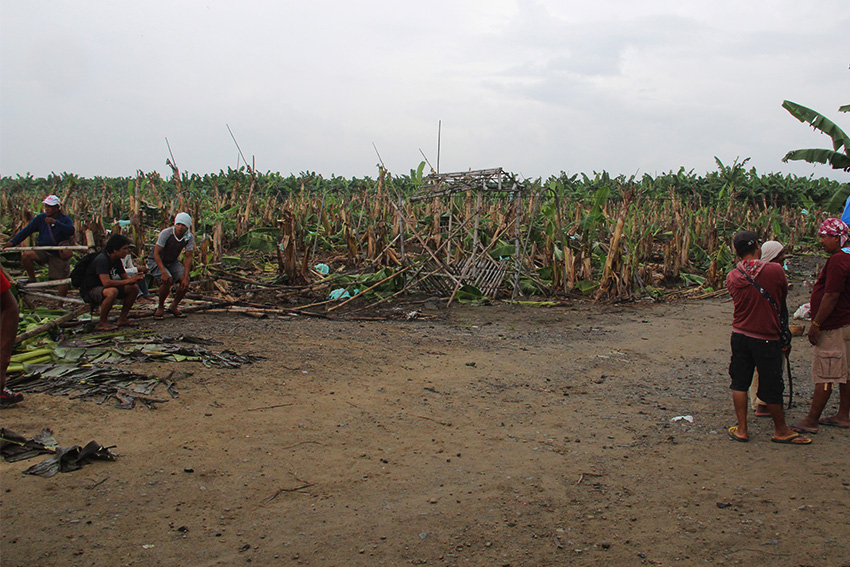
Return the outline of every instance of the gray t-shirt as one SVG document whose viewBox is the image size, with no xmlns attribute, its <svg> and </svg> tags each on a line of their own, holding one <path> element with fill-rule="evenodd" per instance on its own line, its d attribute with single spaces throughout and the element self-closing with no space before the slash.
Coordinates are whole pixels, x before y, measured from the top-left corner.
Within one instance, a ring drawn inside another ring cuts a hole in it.
<svg viewBox="0 0 850 567">
<path fill-rule="evenodd" d="M 174 234 L 174 227 L 172 226 L 161 231 L 154 246 L 161 246 L 163 249 L 160 256 L 164 264 L 167 265 L 176 261 L 183 250 L 190 253 L 194 248 L 194 237 L 191 231 L 187 231 L 183 238 L 178 240 Z M 153 248 L 149 258 L 149 263 L 155 263 L 153 259 Z"/>
</svg>

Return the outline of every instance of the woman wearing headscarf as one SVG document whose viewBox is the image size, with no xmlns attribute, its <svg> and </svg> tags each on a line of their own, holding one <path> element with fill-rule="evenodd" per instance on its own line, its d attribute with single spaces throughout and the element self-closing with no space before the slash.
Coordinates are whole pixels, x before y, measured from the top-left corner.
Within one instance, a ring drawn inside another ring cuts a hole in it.
<svg viewBox="0 0 850 567">
<path fill-rule="evenodd" d="M 786 257 L 784 247 L 779 241 L 771 240 L 761 244 L 761 261 L 766 262 L 773 262 L 783 266 Z M 771 417 L 766 404 L 757 397 L 758 383 L 758 371 L 754 376 L 752 384 L 749 391 L 749 395 L 754 413 L 756 417 Z M 789 354 L 790 346 L 784 354 L 787 358 Z M 783 306 L 787 313 L 787 308 L 784 304 Z"/>
<path fill-rule="evenodd" d="M 762 249 L 761 260 L 765 262 L 775 262 L 781 265 L 784 263 L 785 257 L 785 250 L 783 245 L 779 242 L 774 240 L 763 242 Z"/>
<path fill-rule="evenodd" d="M 808 333 L 809 342 L 814 346 L 812 372 L 815 387 L 809 414 L 791 428 L 799 432 L 817 433 L 820 425 L 850 428 L 850 388 L 848 384 L 850 355 L 850 255 L 840 252 L 850 238 L 847 224 L 836 218 L 828 218 L 821 225 L 818 233 L 822 247 L 829 257 L 813 287 L 810 301 L 812 317 Z M 839 384 L 840 398 L 838 412 L 833 416 L 821 419 L 821 415 L 830 397 L 834 384 Z"/>
</svg>

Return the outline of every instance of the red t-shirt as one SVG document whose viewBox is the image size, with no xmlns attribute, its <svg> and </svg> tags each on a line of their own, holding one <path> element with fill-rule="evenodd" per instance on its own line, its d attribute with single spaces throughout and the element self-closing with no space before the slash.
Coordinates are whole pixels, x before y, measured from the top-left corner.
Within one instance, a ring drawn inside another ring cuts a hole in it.
<svg viewBox="0 0 850 567">
<path fill-rule="evenodd" d="M 4 273 L 0 270 L 0 293 L 4 293 L 10 289 L 11 285 L 10 281 L 6 277 Z"/>
<path fill-rule="evenodd" d="M 811 315 L 814 320 L 825 293 L 839 293 L 838 302 L 830 315 L 823 321 L 818 321 L 822 330 L 830 330 L 839 328 L 850 324 L 850 255 L 840 250 L 829 257 L 812 289 L 810 301 Z"/>
<path fill-rule="evenodd" d="M 726 286 L 734 302 L 733 331 L 761 340 L 778 340 L 780 335 L 779 317 L 775 308 L 736 267 L 727 275 Z M 780 309 L 785 305 L 788 287 L 787 280 L 782 266 L 778 263 L 755 260 L 738 262 L 756 283 L 771 295 Z"/>
</svg>

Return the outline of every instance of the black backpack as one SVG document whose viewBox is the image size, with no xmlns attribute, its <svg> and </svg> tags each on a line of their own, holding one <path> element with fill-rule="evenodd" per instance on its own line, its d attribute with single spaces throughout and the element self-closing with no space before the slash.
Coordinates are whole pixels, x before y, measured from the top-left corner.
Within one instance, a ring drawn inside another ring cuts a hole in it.
<svg viewBox="0 0 850 567">
<path fill-rule="evenodd" d="M 76 264 L 70 273 L 71 284 L 77 289 L 81 289 L 85 281 L 88 269 L 94 259 L 100 252 L 91 252 L 82 257 Z"/>
</svg>

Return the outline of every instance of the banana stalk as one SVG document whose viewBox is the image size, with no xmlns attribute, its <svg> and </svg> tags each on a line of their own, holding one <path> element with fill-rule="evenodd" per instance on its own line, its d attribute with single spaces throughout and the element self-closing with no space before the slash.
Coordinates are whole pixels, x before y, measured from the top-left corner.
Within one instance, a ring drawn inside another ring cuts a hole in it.
<svg viewBox="0 0 850 567">
<path fill-rule="evenodd" d="M 45 355 L 51 355 L 53 350 L 46 348 L 40 348 L 14 355 L 10 357 L 10 363 L 21 363 L 32 360 L 30 359 L 41 357 Z"/>
</svg>

